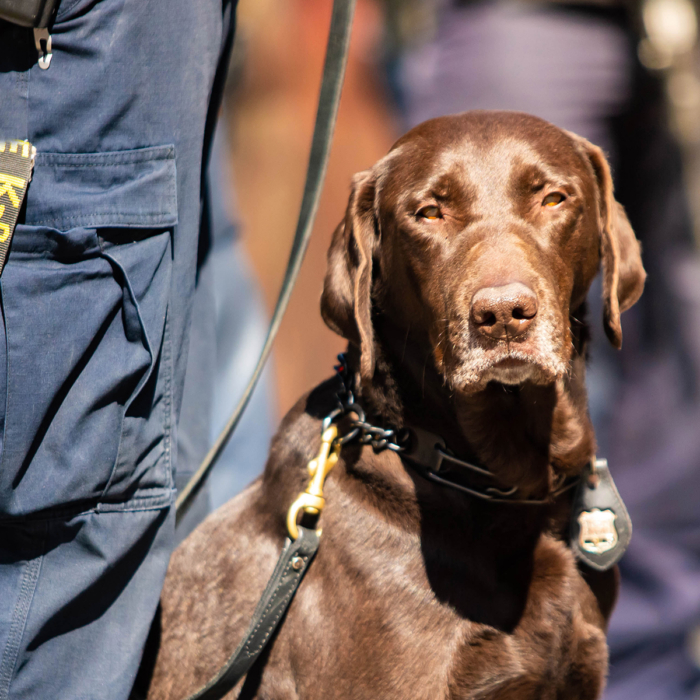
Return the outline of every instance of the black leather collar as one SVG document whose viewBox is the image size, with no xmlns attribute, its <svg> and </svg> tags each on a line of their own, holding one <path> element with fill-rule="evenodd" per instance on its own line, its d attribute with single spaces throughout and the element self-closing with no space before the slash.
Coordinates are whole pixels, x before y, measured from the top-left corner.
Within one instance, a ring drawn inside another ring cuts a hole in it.
<svg viewBox="0 0 700 700">
<path fill-rule="evenodd" d="M 377 451 L 390 449 L 398 453 L 404 461 L 423 477 L 433 482 L 483 500 L 501 504 L 538 505 L 552 504 L 557 497 L 578 486 L 576 493 L 573 497 L 570 531 L 570 544 L 576 557 L 598 571 L 606 571 L 618 562 L 631 540 L 632 522 L 604 459 L 594 459 L 580 476 L 563 478 L 544 499 L 520 498 L 517 486 L 505 490 L 492 473 L 483 467 L 463 460 L 453 454 L 440 436 L 420 428 L 412 427 L 400 429 L 376 427 L 367 421 L 362 407 L 356 403 L 352 390 L 352 377 L 349 372 L 344 355 L 340 355 L 337 370 L 341 385 L 338 395 L 339 408 L 328 418 L 332 420 L 341 415 L 355 414 L 358 418 L 351 422 L 351 430 L 341 440 L 344 444 L 355 440 L 371 445 Z"/>
<path fill-rule="evenodd" d="M 442 437 L 420 428 L 406 427 L 399 429 L 374 426 L 366 420 L 364 410 L 356 401 L 352 388 L 352 376 L 349 371 L 344 354 L 338 356 L 339 364 L 335 367 L 342 387 L 337 394 L 339 406 L 329 417 L 334 420 L 343 414 L 354 414 L 359 417 L 351 423 L 351 431 L 339 440 L 343 445 L 356 440 L 364 444 L 370 444 L 376 452 L 388 449 L 395 451 L 425 478 L 441 485 L 489 502 L 528 505 L 549 505 L 560 495 L 576 486 L 581 480 L 579 476 L 566 478 L 543 499 L 520 498 L 517 485 L 505 490 L 499 487 L 495 475 L 486 469 L 461 459 L 449 451 Z M 464 483 L 471 477 L 473 483 Z"/>
<path fill-rule="evenodd" d="M 581 478 L 577 476 L 565 479 L 545 499 L 519 498 L 517 485 L 505 490 L 494 485 L 468 485 L 463 482 L 471 475 L 478 478 L 480 482 L 491 480 L 495 482 L 496 477 L 486 469 L 456 457 L 446 447 L 444 440 L 439 436 L 420 428 L 409 428 L 410 437 L 405 447 L 400 453 L 401 457 L 412 465 L 423 477 L 441 485 L 458 490 L 478 498 L 496 503 L 504 503 L 528 505 L 543 505 L 552 503 L 555 498 L 577 485 Z"/>
</svg>

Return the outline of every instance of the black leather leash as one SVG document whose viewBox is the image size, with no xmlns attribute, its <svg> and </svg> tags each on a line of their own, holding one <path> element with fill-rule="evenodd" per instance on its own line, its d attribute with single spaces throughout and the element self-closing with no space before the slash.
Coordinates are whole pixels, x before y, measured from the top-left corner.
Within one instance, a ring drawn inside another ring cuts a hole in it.
<svg viewBox="0 0 700 700">
<path fill-rule="evenodd" d="M 286 272 L 264 345 L 254 372 L 233 414 L 200 466 L 178 497 L 176 503 L 176 523 L 181 522 L 192 502 L 201 489 L 216 462 L 221 455 L 247 406 L 264 367 L 287 306 L 309 242 L 325 177 L 347 60 L 355 4 L 355 0 L 334 0 L 320 95 L 303 197 L 295 235 Z"/>
<path fill-rule="evenodd" d="M 226 695 L 251 668 L 269 642 L 288 608 L 319 546 L 320 532 L 297 523 L 300 514 L 313 521 L 318 519 L 325 505 L 323 490 L 325 479 L 338 460 L 341 444 L 333 417 L 329 416 L 322 423 L 321 444 L 317 457 L 308 463 L 307 468 L 311 478 L 307 487 L 290 506 L 287 517 L 287 527 L 289 535 L 270 579 L 254 612 L 253 617 L 245 636 L 229 659 L 213 679 L 202 688 L 190 696 L 187 700 L 218 700 Z"/>
<path fill-rule="evenodd" d="M 284 548 L 265 590 L 257 606 L 246 635 L 219 673 L 205 686 L 188 698 L 188 700 L 218 700 L 226 695 L 250 669 L 263 650 L 281 621 L 319 546 L 319 535 L 315 530 L 298 526 L 298 536 L 295 541 L 287 538 Z"/>
</svg>

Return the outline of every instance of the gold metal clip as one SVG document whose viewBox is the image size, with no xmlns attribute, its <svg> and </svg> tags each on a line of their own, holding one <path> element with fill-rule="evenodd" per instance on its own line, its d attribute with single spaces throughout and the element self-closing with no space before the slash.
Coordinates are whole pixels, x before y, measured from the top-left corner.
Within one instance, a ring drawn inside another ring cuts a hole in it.
<svg viewBox="0 0 700 700">
<path fill-rule="evenodd" d="M 323 495 L 323 488 L 326 477 L 337 462 L 340 452 L 340 444 L 333 444 L 339 432 L 336 424 L 332 424 L 322 432 L 322 444 L 317 458 L 312 460 L 308 464 L 308 469 L 311 479 L 305 491 L 301 493 L 291 506 L 287 516 L 287 526 L 289 534 L 292 540 L 296 540 L 299 534 L 297 523 L 299 512 L 303 510 L 307 514 L 317 516 L 321 513 L 325 505 L 325 499 Z"/>
</svg>

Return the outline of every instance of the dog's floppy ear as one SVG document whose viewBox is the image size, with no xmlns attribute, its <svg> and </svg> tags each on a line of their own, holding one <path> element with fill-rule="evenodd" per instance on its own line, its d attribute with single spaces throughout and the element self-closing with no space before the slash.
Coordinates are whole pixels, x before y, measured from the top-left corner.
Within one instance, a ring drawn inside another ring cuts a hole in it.
<svg viewBox="0 0 700 700">
<path fill-rule="evenodd" d="M 371 314 L 372 260 L 376 245 L 374 202 L 375 198 L 375 179 L 372 171 L 366 171 L 355 175 L 345 218 L 334 232 L 328 255 L 328 264 L 321 301 L 322 317 L 329 328 L 347 339 L 361 350 L 360 372 L 363 380 L 371 380 L 374 372 L 374 337 Z"/>
<path fill-rule="evenodd" d="M 633 231 L 623 207 L 614 199 L 613 184 L 608 163 L 601 149 L 581 137 L 576 136 L 577 140 L 583 144 L 596 176 L 599 192 L 600 228 L 601 232 L 600 247 L 603 278 L 604 325 L 607 338 L 619 350 L 622 344 L 622 334 L 620 314 L 634 305 L 642 293 L 646 277 L 640 254 L 640 245 Z"/>
</svg>

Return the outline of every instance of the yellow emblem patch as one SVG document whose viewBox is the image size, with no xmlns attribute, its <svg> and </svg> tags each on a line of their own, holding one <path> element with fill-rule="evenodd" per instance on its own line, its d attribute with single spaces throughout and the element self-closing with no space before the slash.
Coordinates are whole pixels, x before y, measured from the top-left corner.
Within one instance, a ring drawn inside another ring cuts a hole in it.
<svg viewBox="0 0 700 700">
<path fill-rule="evenodd" d="M 8 141 L 0 143 L 0 274 L 4 266 L 8 254 L 11 241 L 20 211 L 33 170 L 35 151 L 34 147 L 27 141 Z"/>
</svg>

